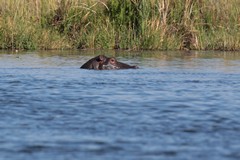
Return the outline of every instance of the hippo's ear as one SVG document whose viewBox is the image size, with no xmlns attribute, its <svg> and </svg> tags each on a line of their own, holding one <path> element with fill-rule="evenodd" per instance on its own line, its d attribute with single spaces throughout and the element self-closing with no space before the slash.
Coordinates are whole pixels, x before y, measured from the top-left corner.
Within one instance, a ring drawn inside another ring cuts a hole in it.
<svg viewBox="0 0 240 160">
<path fill-rule="evenodd" d="M 102 61 L 103 61 L 107 58 L 103 55 L 99 55 L 99 59 Z"/>
<path fill-rule="evenodd" d="M 103 55 L 99 55 L 96 59 L 98 62 L 103 61 L 107 58 Z"/>
</svg>

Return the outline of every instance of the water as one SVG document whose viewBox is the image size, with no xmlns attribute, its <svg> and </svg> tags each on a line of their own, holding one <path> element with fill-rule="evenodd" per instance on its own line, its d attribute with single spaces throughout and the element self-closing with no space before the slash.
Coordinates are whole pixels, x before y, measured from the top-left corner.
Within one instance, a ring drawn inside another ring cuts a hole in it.
<svg viewBox="0 0 240 160">
<path fill-rule="evenodd" d="M 140 66 L 140 69 L 104 71 L 83 70 L 79 68 L 85 61 L 94 56 L 92 51 L 88 52 L 68 51 L 62 52 L 53 51 L 49 52 L 37 52 L 21 54 L 8 54 L 4 52 L 0 54 L 0 103 L 1 107 L 0 114 L 0 160 L 10 159 L 19 160 L 35 160 L 44 159 L 71 160 L 82 159 L 89 160 L 185 160 L 236 160 L 240 159 L 240 78 L 240 53 L 207 52 L 187 54 L 183 53 L 156 52 L 122 53 L 106 53 L 115 56 L 123 62 Z"/>
</svg>

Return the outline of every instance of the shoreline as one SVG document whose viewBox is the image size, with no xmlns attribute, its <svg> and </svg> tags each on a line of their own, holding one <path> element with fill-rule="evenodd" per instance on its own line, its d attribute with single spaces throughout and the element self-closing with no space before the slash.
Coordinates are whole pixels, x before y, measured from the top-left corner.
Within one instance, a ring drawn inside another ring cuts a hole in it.
<svg viewBox="0 0 240 160">
<path fill-rule="evenodd" d="M 188 0 L 184 1 L 180 0 L 173 1 L 169 0 L 165 0 L 159 1 L 155 0 L 134 2 L 129 0 L 105 0 L 101 1 L 89 0 L 77 1 L 79 0 L 65 0 L 59 1 L 51 0 L 47 2 L 40 0 L 31 1 L 25 0 L 20 1 L 16 0 L 0 0 L 0 31 L 0 49 L 25 50 L 40 50 L 95 49 L 110 49 L 133 50 L 157 50 L 166 51 L 170 50 L 201 51 L 207 50 L 220 51 L 240 51 L 240 9 L 239 11 L 240 3 L 238 0 L 220 0 L 216 2 L 209 0 L 200 1 Z"/>
</svg>

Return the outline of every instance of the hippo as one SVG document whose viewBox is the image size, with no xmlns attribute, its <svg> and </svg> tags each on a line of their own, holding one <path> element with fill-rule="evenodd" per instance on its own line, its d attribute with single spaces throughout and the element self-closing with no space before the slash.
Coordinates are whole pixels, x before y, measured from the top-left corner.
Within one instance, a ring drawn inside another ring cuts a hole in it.
<svg viewBox="0 0 240 160">
<path fill-rule="evenodd" d="M 133 66 L 117 61 L 116 58 L 112 57 L 111 58 L 107 57 L 104 55 L 99 55 L 89 60 L 80 67 L 81 69 L 85 69 L 102 70 L 108 70 L 125 69 L 135 69 L 139 67 L 137 66 Z"/>
</svg>

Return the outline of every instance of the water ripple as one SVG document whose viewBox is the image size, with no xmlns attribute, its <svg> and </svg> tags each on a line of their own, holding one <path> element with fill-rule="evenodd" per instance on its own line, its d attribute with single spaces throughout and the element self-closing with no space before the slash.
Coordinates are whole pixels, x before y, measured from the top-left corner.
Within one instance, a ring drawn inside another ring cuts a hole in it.
<svg viewBox="0 0 240 160">
<path fill-rule="evenodd" d="M 239 83 L 240 75 L 232 66 L 224 66 L 221 61 L 212 59 L 208 60 L 204 59 L 192 60 L 197 63 L 189 68 L 190 62 L 180 59 L 173 60 L 168 62 L 157 59 L 144 59 L 139 63 L 141 69 L 135 70 L 103 71 L 80 70 L 79 66 L 86 58 L 82 59 L 80 55 L 73 58 L 60 58 L 59 62 L 53 62 L 59 58 L 40 58 L 36 56 L 23 56 L 34 61 L 28 63 L 21 58 L 17 60 L 7 56 L 8 63 L 1 60 L 0 71 L 0 102 L 1 106 L 0 115 L 0 159 L 20 159 L 24 160 L 37 159 L 57 159 L 61 160 L 68 159 L 147 159 L 215 159 L 219 160 L 232 159 L 239 159 L 240 129 L 239 119 L 240 115 L 240 87 Z M 213 68 L 212 62 L 221 68 Z"/>
</svg>

